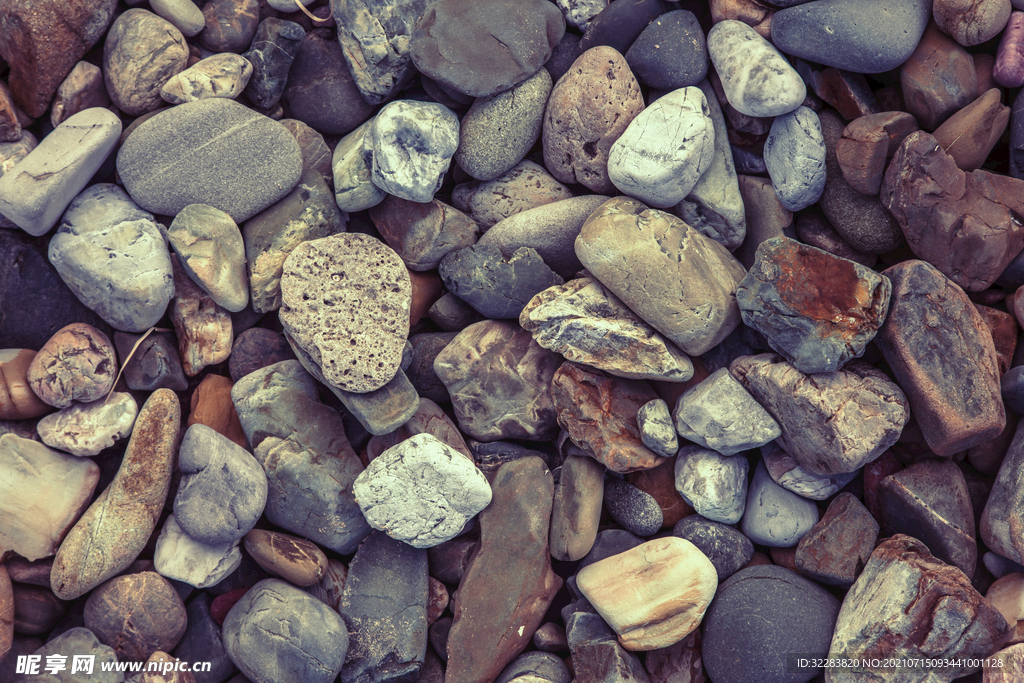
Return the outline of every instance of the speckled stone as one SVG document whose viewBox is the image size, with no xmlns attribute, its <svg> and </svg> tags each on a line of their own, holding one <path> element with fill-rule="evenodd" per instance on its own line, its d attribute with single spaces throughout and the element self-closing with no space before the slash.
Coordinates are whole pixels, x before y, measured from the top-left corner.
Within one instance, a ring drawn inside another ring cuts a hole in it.
<svg viewBox="0 0 1024 683">
<path fill-rule="evenodd" d="M 625 57 L 637 79 L 649 87 L 668 90 L 697 85 L 706 75 L 708 67 L 707 47 L 704 33 L 695 15 L 688 10 L 678 10 L 663 14 L 649 24 L 630 46 Z"/>
<path fill-rule="evenodd" d="M 621 526 L 637 536 L 646 537 L 652 536 L 661 529 L 663 521 L 662 511 L 656 500 L 651 495 L 624 481 L 613 477 L 605 479 L 604 503 L 609 515 Z"/>
<path fill-rule="evenodd" d="M 749 116 L 762 117 L 778 116 L 796 110 L 806 98 L 806 87 L 802 79 L 776 48 L 748 25 L 740 21 L 730 19 L 715 23 L 708 35 L 707 42 L 708 52 L 718 74 L 721 78 L 729 103 L 738 111 Z"/>
<path fill-rule="evenodd" d="M 488 182 L 474 181 L 457 185 L 452 191 L 452 202 L 456 208 L 468 214 L 484 230 L 515 214 L 574 196 L 567 187 L 553 178 L 544 167 L 532 161 L 523 160 L 507 172 Z"/>
<path fill-rule="evenodd" d="M 749 562 L 754 552 L 754 547 L 750 540 L 732 526 L 708 519 L 698 514 L 691 514 L 676 523 L 672 531 L 674 535 L 689 541 L 705 554 L 715 567 L 720 583 L 736 572 Z"/>
</svg>

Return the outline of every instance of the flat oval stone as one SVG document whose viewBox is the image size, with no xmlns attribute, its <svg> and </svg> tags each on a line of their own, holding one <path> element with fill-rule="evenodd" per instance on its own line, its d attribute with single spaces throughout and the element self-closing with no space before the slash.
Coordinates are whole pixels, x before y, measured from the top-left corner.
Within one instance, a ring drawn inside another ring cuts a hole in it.
<svg viewBox="0 0 1024 683">
<path fill-rule="evenodd" d="M 484 230 L 515 214 L 572 197 L 571 191 L 552 177 L 543 166 L 528 160 L 523 160 L 509 171 L 492 180 L 484 182 L 476 180 L 458 185 L 452 191 L 452 203 L 458 209 L 466 213 Z"/>
<path fill-rule="evenodd" d="M 707 42 L 709 55 L 720 78 L 729 102 L 736 110 L 749 116 L 762 117 L 778 116 L 796 110 L 806 98 L 806 86 L 801 78 L 774 46 L 762 37 L 752 28 L 743 22 L 729 19 L 716 23 L 708 34 Z"/>
<path fill-rule="evenodd" d="M 171 23 L 186 37 L 193 37 L 202 31 L 205 26 L 205 19 L 200 8 L 189 0 L 151 0 L 150 7 L 153 12 Z"/>
<path fill-rule="evenodd" d="M 47 416 L 39 421 L 37 428 L 43 443 L 78 456 L 94 456 L 130 435 L 138 410 L 136 400 L 128 393 L 114 392 L 107 397 L 88 403 L 79 403 Z"/>
<path fill-rule="evenodd" d="M 244 535 L 245 548 L 251 557 L 263 568 L 273 575 L 278 576 L 299 587 L 308 587 L 317 583 L 325 574 L 328 561 L 325 554 L 313 543 L 305 539 L 278 532 L 259 529 L 252 529 Z"/>
<path fill-rule="evenodd" d="M 743 517 L 747 496 L 747 478 L 749 463 L 745 457 L 725 456 L 715 451 L 696 445 L 685 445 L 678 452 L 675 467 L 675 482 L 676 488 L 685 501 L 699 514 L 711 520 L 728 524 L 735 524 Z"/>
<path fill-rule="evenodd" d="M 555 489 L 549 536 L 550 552 L 555 559 L 567 561 L 580 560 L 590 552 L 597 536 L 603 503 L 603 493 L 604 467 L 592 458 L 581 455 L 569 454 L 563 462 Z"/>
<path fill-rule="evenodd" d="M 112 389 L 117 372 L 117 361 L 114 348 L 107 336 L 95 328 L 85 323 L 73 323 L 58 331 L 38 352 L 28 367 L 27 380 L 34 393 L 47 404 L 60 408 L 66 408 L 77 402 L 88 403 L 103 397 Z"/>
<path fill-rule="evenodd" d="M 171 104 L 177 104 L 215 97 L 234 99 L 240 95 L 248 83 L 253 73 L 252 64 L 246 59 L 233 53 L 221 53 L 204 59 L 171 77 L 160 89 L 160 98 Z"/>
<path fill-rule="evenodd" d="M 154 569 L 162 576 L 175 581 L 180 581 L 200 589 L 216 585 L 239 567 L 242 559 L 239 540 L 220 546 L 213 546 L 202 543 L 194 539 L 183 530 L 172 513 L 166 519 L 155 544 L 153 562 Z"/>
<path fill-rule="evenodd" d="M 281 280 L 282 304 L 280 318 L 285 331 L 318 367 L 329 384 L 349 392 L 364 393 L 381 388 L 397 374 L 408 334 L 411 288 L 408 271 L 396 253 L 377 239 L 360 233 L 336 235 L 302 243 L 288 257 Z M 372 300 L 366 299 L 369 292 L 375 293 Z"/>
<path fill-rule="evenodd" d="M 645 537 L 653 536 L 660 530 L 663 524 L 662 510 L 653 496 L 625 481 L 612 477 L 605 479 L 604 505 L 613 520 L 628 531 L 638 536 Z"/>
<path fill-rule="evenodd" d="M 761 460 L 757 466 L 746 493 L 746 504 L 740 528 L 743 534 L 756 544 L 780 548 L 796 547 L 800 540 L 819 520 L 818 509 L 814 502 L 784 489 L 772 480 Z"/>
<path fill-rule="evenodd" d="M 826 177 L 826 150 L 819 120 L 815 112 L 802 105 L 794 111 L 775 118 L 764 146 L 764 161 L 782 206 L 791 211 L 800 211 L 817 202 L 824 190 Z"/>
<path fill-rule="evenodd" d="M 128 193 L 143 208 L 158 214 L 175 215 L 190 204 L 206 204 L 222 210 L 240 223 L 284 197 L 297 183 L 302 171 L 302 153 L 294 137 L 280 124 L 232 100 L 221 98 L 211 98 L 173 107 L 147 120 L 128 136 L 117 155 L 117 171 Z"/>
<path fill-rule="evenodd" d="M 380 190 L 407 200 L 423 203 L 429 202 L 440 187 L 458 146 L 460 126 L 457 116 L 445 106 L 437 103 L 400 100 L 387 104 L 373 120 L 369 134 L 373 151 L 371 180 Z"/>
<path fill-rule="evenodd" d="M 185 605 L 169 581 L 155 572 L 147 571 L 116 577 L 94 590 L 86 602 L 83 615 L 86 627 L 98 636 L 99 641 L 112 646 L 119 659 L 136 661 L 145 660 L 156 651 L 171 651 L 184 634 L 187 620 Z"/>
<path fill-rule="evenodd" d="M 130 116 L 136 116 L 155 110 L 162 104 L 161 89 L 174 75 L 185 69 L 189 53 L 184 36 L 172 23 L 145 9 L 135 8 L 122 13 L 111 26 L 104 44 L 103 67 L 106 88 L 116 106 Z"/>
</svg>

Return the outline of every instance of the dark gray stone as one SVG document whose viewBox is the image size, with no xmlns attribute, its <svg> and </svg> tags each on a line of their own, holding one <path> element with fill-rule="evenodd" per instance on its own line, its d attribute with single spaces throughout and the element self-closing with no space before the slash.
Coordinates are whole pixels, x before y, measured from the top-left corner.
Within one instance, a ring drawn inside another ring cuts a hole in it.
<svg viewBox="0 0 1024 683">
<path fill-rule="evenodd" d="M 1009 168 L 1010 175 L 1019 179 L 1024 179 L 1024 95 L 1022 90 L 1015 99 L 1012 106 L 1010 123 Z"/>
<path fill-rule="evenodd" d="M 349 630 L 349 652 L 341 672 L 341 683 L 378 683 L 414 680 L 423 663 L 427 645 L 428 560 L 426 549 L 416 549 L 377 530 L 360 545 L 350 565 L 339 611 Z"/>
<path fill-rule="evenodd" d="M 551 76 L 553 81 L 556 81 L 564 75 L 575 61 L 582 53 L 580 36 L 571 32 L 566 32 L 558 43 L 554 46 L 551 56 L 544 66 Z"/>
<path fill-rule="evenodd" d="M 450 399 L 447 389 L 434 372 L 433 366 L 434 358 L 452 341 L 458 332 L 444 332 L 442 333 L 427 333 L 412 335 L 409 339 L 413 349 L 412 362 L 406 372 L 407 377 L 421 397 L 430 399 L 437 403 L 448 403 Z"/>
<path fill-rule="evenodd" d="M 662 0 L 618 0 L 610 3 L 591 20 L 580 44 L 581 51 L 586 51 L 596 46 L 607 45 L 625 55 L 633 43 L 654 19 L 666 12 L 672 5 Z"/>
<path fill-rule="evenodd" d="M 707 75 L 708 57 L 705 36 L 695 15 L 688 10 L 675 10 L 662 15 L 650 23 L 628 49 L 625 56 L 632 72 L 640 82 L 650 87 L 666 90 L 674 90 L 682 87 L 696 85 Z"/>
<path fill-rule="evenodd" d="M 731 150 L 737 173 L 747 175 L 757 175 L 764 176 L 768 174 L 767 167 L 762 155 L 754 151 L 742 147 L 732 146 Z"/>
<path fill-rule="evenodd" d="M 641 545 L 644 541 L 628 531 L 615 529 L 608 529 L 598 533 L 593 546 L 589 553 L 580 561 L 579 570 L 601 560 L 614 556 Z"/>
<path fill-rule="evenodd" d="M 605 480 L 604 493 L 604 504 L 610 516 L 628 531 L 638 536 L 645 537 L 652 536 L 660 530 L 663 522 L 662 510 L 653 496 L 625 481 L 610 477 Z"/>
<path fill-rule="evenodd" d="M 268 110 L 277 106 L 285 90 L 293 62 L 300 49 L 306 34 L 299 24 L 275 18 L 267 18 L 260 23 L 248 52 L 243 55 L 252 65 L 253 71 L 244 93 L 248 100 L 257 107 Z"/>
<path fill-rule="evenodd" d="M 573 678 L 565 664 L 557 655 L 547 652 L 534 651 L 521 654 L 509 663 L 493 683 L 510 683 L 513 679 L 523 676 L 531 676 L 555 683 L 569 683 Z"/>
<path fill-rule="evenodd" d="M 447 661 L 447 641 L 453 622 L 453 617 L 442 617 L 429 626 L 428 633 L 428 639 L 431 646 L 438 657 L 444 661 Z"/>
<path fill-rule="evenodd" d="M 236 336 L 228 363 L 228 367 L 232 380 L 236 382 L 244 376 L 264 367 L 286 360 L 293 359 L 294 355 L 284 335 L 269 329 L 257 327 L 246 330 Z"/>
<path fill-rule="evenodd" d="M 763 158 L 780 202 L 785 209 L 792 211 L 801 211 L 819 200 L 824 190 L 826 178 L 826 149 L 819 119 L 814 111 L 802 105 L 791 113 L 776 117 L 764 145 Z"/>
<path fill-rule="evenodd" d="M 457 332 L 474 323 L 486 319 L 470 306 L 452 293 L 447 292 L 436 301 L 428 311 L 428 317 L 443 330 Z"/>
<path fill-rule="evenodd" d="M 548 267 L 535 249 L 524 247 L 518 249 L 507 259 L 503 257 L 500 248 L 490 245 L 475 245 L 449 253 L 443 258 L 439 267 L 439 274 L 448 289 L 483 315 L 493 319 L 518 318 L 524 307 L 532 297 L 549 287 L 563 284 L 563 279 Z"/>
<path fill-rule="evenodd" d="M 229 658 L 222 639 L 221 626 L 214 621 L 209 611 L 212 599 L 207 592 L 199 592 L 186 606 L 187 624 L 185 633 L 171 654 L 183 661 L 194 662 L 210 662 L 211 666 L 209 671 L 198 671 L 191 672 L 197 683 L 224 683 L 239 671 Z"/>
<path fill-rule="evenodd" d="M 673 535 L 693 543 L 714 565 L 720 583 L 742 568 L 750 559 L 754 551 L 753 543 L 734 527 L 708 519 L 698 514 L 693 514 L 685 517 L 675 524 L 672 531 Z"/>
<path fill-rule="evenodd" d="M 598 614 L 584 612 L 576 612 L 567 618 L 566 634 L 575 669 L 576 680 L 592 683 L 621 683 L 626 680 L 632 683 L 649 683 L 650 679 L 636 655 L 626 650 L 619 644 L 615 634 Z"/>
<path fill-rule="evenodd" d="M 129 389 L 137 391 L 153 391 L 159 388 L 166 388 L 176 391 L 184 391 L 188 386 L 181 363 L 177 343 L 172 334 L 159 332 L 151 334 L 139 343 L 135 353 L 131 354 L 133 348 L 142 336 L 118 332 L 114 332 L 114 340 L 118 355 L 123 365 L 123 377 Z M 130 353 L 132 358 L 125 363 Z"/>
<path fill-rule="evenodd" d="M 1018 366 L 1011 369 L 1002 376 L 1001 381 L 1001 391 L 1003 399 L 1007 407 L 1019 414 L 1024 414 L 1024 366 Z"/>
</svg>

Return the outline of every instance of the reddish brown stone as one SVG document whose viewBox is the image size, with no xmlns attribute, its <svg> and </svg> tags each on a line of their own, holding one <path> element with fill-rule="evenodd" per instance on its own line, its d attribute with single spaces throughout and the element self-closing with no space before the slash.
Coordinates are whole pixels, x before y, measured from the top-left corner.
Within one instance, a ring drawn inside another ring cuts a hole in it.
<svg viewBox="0 0 1024 683">
<path fill-rule="evenodd" d="M 966 459 L 981 474 L 992 476 L 997 474 L 1010 446 L 1019 423 L 1019 416 L 1011 412 L 1007 412 L 1007 418 L 1006 425 L 999 435 L 991 440 L 968 449 Z"/>
<path fill-rule="evenodd" d="M 798 573 L 797 565 L 795 560 L 797 548 L 796 546 L 783 548 L 775 547 L 769 548 L 769 555 L 773 564 L 784 567 Z"/>
<path fill-rule="evenodd" d="M 736 20 L 745 23 L 753 28 L 766 40 L 770 40 L 770 27 L 771 19 L 776 10 L 755 0 L 710 0 L 710 10 L 713 24 L 725 20 Z"/>
<path fill-rule="evenodd" d="M 809 532 L 802 537 L 796 549 L 795 560 L 796 570 L 811 578 L 826 584 L 847 588 L 852 585 L 870 557 L 879 533 L 879 525 L 861 502 L 850 493 L 842 493 L 835 497 L 822 518 Z"/>
<path fill-rule="evenodd" d="M 230 610 L 245 594 L 249 590 L 248 586 L 223 593 L 212 600 L 210 604 L 210 615 L 213 621 L 221 626 L 227 614 Z"/>
<path fill-rule="evenodd" d="M 663 528 L 671 528 L 681 519 L 694 513 L 693 507 L 689 506 L 679 493 L 675 486 L 674 459 L 669 459 L 654 468 L 631 473 L 626 476 L 626 481 L 655 498 L 663 514 Z"/>
<path fill-rule="evenodd" d="M 52 568 L 53 558 L 49 557 L 34 561 L 30 561 L 15 554 L 4 562 L 5 566 L 12 582 L 23 583 L 47 587 L 50 587 L 50 572 Z"/>
<path fill-rule="evenodd" d="M 999 87 L 999 84 L 994 81 L 993 73 L 995 62 L 995 56 L 987 53 L 977 53 L 972 55 L 975 68 L 977 83 L 977 88 L 976 97 L 980 97 L 990 89 Z"/>
<path fill-rule="evenodd" d="M 410 309 L 410 326 L 417 324 L 422 318 L 426 317 L 430 308 L 444 293 L 443 284 L 437 271 L 423 272 L 417 272 L 409 270 L 412 292 L 411 297 L 412 301 Z"/>
<path fill-rule="evenodd" d="M 185 605 L 169 581 L 155 572 L 148 571 L 113 578 L 96 589 L 86 602 L 84 612 L 85 625 L 103 643 L 112 647 L 119 660 L 144 661 L 157 651 L 171 651 L 184 634 L 187 620 Z"/>
<path fill-rule="evenodd" d="M 233 383 L 229 378 L 211 374 L 204 378 L 192 395 L 188 425 L 201 424 L 208 426 L 247 450 L 249 446 L 231 398 L 231 390 Z"/>
<path fill-rule="evenodd" d="M 953 159 L 959 169 L 969 172 L 980 168 L 1008 126 L 1010 115 L 1010 108 L 1001 103 L 1002 91 L 998 88 L 992 88 L 965 107 L 954 114 L 935 130 L 934 138 Z"/>
<path fill-rule="evenodd" d="M 996 355 L 991 334 L 982 317 L 963 291 L 932 266 L 922 261 L 910 260 L 883 271 L 893 283 L 893 294 L 888 318 L 876 337 L 876 341 L 900 385 L 906 393 L 914 416 L 929 447 L 937 455 L 948 456 L 992 439 L 1004 428 L 1005 420 Z"/>
<path fill-rule="evenodd" d="M 770 179 L 754 176 L 738 175 L 739 187 L 743 200 L 747 227 L 745 240 L 735 253 L 736 258 L 748 269 L 753 265 L 758 246 L 766 240 L 784 235 L 793 222 L 793 213 L 782 206 Z"/>
<path fill-rule="evenodd" d="M 885 477 L 901 470 L 903 466 L 892 450 L 884 452 L 880 457 L 864 466 L 863 471 L 864 505 L 876 521 L 881 518 L 881 507 L 878 494 L 878 486 Z"/>
<path fill-rule="evenodd" d="M 428 557 L 431 576 L 448 584 L 459 584 L 464 575 L 470 559 L 478 544 L 477 540 L 466 536 L 461 536 L 428 549 Z"/>
<path fill-rule="evenodd" d="M 1012 315 L 994 308 L 975 303 L 975 307 L 981 315 L 992 335 L 995 348 L 1000 376 L 1006 373 L 1009 369 L 1014 355 L 1018 340 L 1017 323 Z"/>
<path fill-rule="evenodd" d="M 31 585 L 19 584 L 14 584 L 12 591 L 14 626 L 14 630 L 24 635 L 44 635 L 50 632 L 60 619 L 64 616 L 66 609 L 64 601 L 57 598 L 49 588 Z"/>
<path fill-rule="evenodd" d="M 974 100 L 977 90 L 977 78 L 972 58 L 966 51 L 930 21 L 913 55 L 899 69 L 900 81 L 907 111 L 914 115 L 923 129 L 933 131 L 951 115 Z"/>
<path fill-rule="evenodd" d="M 476 244 L 479 232 L 476 222 L 460 211 L 436 199 L 426 203 L 414 202 L 389 195 L 382 202 L 369 210 L 370 217 L 383 238 L 398 254 L 410 270 L 421 271 L 435 269 L 446 254 L 452 251 Z"/>
<path fill-rule="evenodd" d="M 1014 217 L 1024 215 L 1024 180 L 977 170 L 967 174 L 957 167 L 953 158 L 941 148 L 935 137 L 918 130 L 906 138 L 886 172 L 880 195 L 881 201 L 895 217 L 910 247 L 918 257 L 932 264 L 959 286 L 971 291 L 980 291 L 988 288 L 1024 246 L 1024 226 Z"/>
<path fill-rule="evenodd" d="M 836 157 L 844 177 L 855 191 L 868 195 L 877 195 L 881 186 L 887 159 L 892 157 L 908 135 L 919 128 L 913 116 L 904 112 L 883 112 L 858 118 L 847 125 L 836 147 Z"/>
<path fill-rule="evenodd" d="M 12 99 L 10 91 L 4 82 L 0 82 L 0 141 L 9 142 L 14 142 L 20 140 L 22 135 L 22 127 L 17 114 L 17 108 Z"/>
<path fill-rule="evenodd" d="M 814 92 L 825 102 L 837 110 L 842 117 L 849 120 L 879 113 L 878 104 L 871 89 L 863 75 L 829 67 L 816 74 L 813 85 Z"/>
<path fill-rule="evenodd" d="M 613 471 L 622 473 L 654 468 L 667 460 L 643 446 L 636 418 L 637 412 L 642 405 L 658 397 L 646 382 L 610 377 L 601 372 L 576 363 L 566 362 L 555 372 L 551 386 L 552 397 L 557 413 L 558 424 L 564 428 L 577 446 Z"/>
<path fill-rule="evenodd" d="M 428 625 L 432 624 L 440 618 L 449 604 L 449 595 L 446 586 L 440 581 L 432 577 L 428 577 L 427 621 Z"/>
</svg>

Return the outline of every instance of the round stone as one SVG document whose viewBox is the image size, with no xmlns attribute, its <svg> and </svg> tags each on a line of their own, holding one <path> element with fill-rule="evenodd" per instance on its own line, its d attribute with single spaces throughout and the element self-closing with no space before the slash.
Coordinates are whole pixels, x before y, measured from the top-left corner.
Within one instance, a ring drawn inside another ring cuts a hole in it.
<svg viewBox="0 0 1024 683">
<path fill-rule="evenodd" d="M 663 522 L 662 510 L 653 496 L 625 481 L 611 477 L 605 480 L 604 493 L 604 503 L 610 516 L 626 530 L 638 536 L 645 537 L 652 536 L 660 530 Z"/>
<path fill-rule="evenodd" d="M 708 557 L 715 567 L 720 583 L 741 569 L 752 557 L 754 550 L 752 542 L 732 526 L 708 519 L 698 514 L 693 514 L 682 519 L 673 526 L 672 534 L 689 541 Z"/>
<path fill-rule="evenodd" d="M 373 151 L 371 180 L 374 185 L 385 192 L 407 200 L 423 203 L 431 201 L 441 184 L 459 144 L 459 121 L 455 113 L 441 104 L 408 100 L 390 102 L 378 114 L 374 120 L 369 133 Z"/>
<path fill-rule="evenodd" d="M 169 581 L 155 572 L 149 571 L 115 577 L 97 588 L 85 603 L 84 616 L 85 626 L 95 634 L 101 642 L 114 648 L 119 660 L 144 661 L 155 651 L 171 651 L 184 634 L 187 622 L 185 605 Z"/>
<path fill-rule="evenodd" d="M 696 85 L 706 76 L 708 68 L 708 56 L 705 36 L 695 15 L 688 10 L 676 10 L 662 15 L 649 24 L 629 48 L 625 55 L 626 60 L 637 79 L 645 85 L 663 90 L 675 90 L 683 87 Z"/>
<path fill-rule="evenodd" d="M 105 334 L 86 323 L 73 323 L 59 330 L 40 350 L 28 367 L 27 380 L 34 393 L 47 404 L 60 408 L 67 408 L 74 402 L 90 402 L 104 397 L 113 386 L 118 367 L 113 345 Z"/>
</svg>

